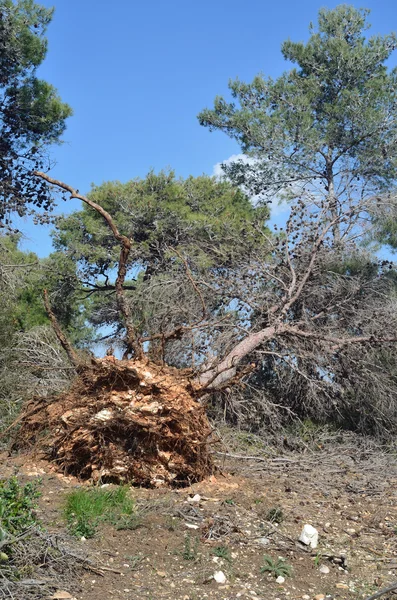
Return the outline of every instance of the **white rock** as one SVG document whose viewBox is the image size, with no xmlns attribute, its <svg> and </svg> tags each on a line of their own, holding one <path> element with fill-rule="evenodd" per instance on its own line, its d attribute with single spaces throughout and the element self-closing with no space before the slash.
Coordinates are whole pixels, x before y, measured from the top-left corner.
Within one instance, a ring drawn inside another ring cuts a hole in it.
<svg viewBox="0 0 397 600">
<path fill-rule="evenodd" d="M 219 563 L 219 557 L 217 556 L 213 556 L 212 561 L 215 563 Z"/>
<path fill-rule="evenodd" d="M 329 574 L 330 570 L 328 566 L 324 565 L 321 565 L 319 569 L 320 573 L 325 574 Z"/>
<path fill-rule="evenodd" d="M 257 542 L 258 543 L 263 546 L 267 546 L 270 542 L 270 539 L 265 537 L 262 537 L 256 540 Z"/>
<path fill-rule="evenodd" d="M 199 526 L 194 524 L 186 523 L 185 522 L 186 527 L 188 527 L 190 529 L 195 529 L 195 530 L 199 529 Z"/>
<path fill-rule="evenodd" d="M 222 584 L 226 583 L 227 578 L 226 578 L 225 574 L 221 571 L 216 571 L 213 576 L 214 579 L 217 583 Z"/>
<path fill-rule="evenodd" d="M 300 535 L 299 540 L 306 545 L 310 546 L 313 550 L 317 547 L 318 543 L 318 530 L 309 524 L 305 524 Z"/>
<path fill-rule="evenodd" d="M 187 500 L 191 503 L 199 503 L 201 500 L 201 496 L 199 494 L 195 494 L 193 497 L 189 496 Z"/>
<path fill-rule="evenodd" d="M 278 576 L 276 579 L 276 583 L 281 584 L 283 584 L 285 582 L 285 578 L 282 576 Z"/>
</svg>

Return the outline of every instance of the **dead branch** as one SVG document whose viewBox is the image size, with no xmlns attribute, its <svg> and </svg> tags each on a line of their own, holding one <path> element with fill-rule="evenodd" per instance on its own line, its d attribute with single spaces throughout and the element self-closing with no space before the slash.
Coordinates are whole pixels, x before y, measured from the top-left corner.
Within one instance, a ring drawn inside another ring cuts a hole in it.
<svg viewBox="0 0 397 600">
<path fill-rule="evenodd" d="M 388 593 L 397 589 L 397 582 L 396 582 L 391 585 L 387 587 L 380 590 L 366 599 L 367 600 L 375 600 L 383 595 L 387 594 Z"/>
<path fill-rule="evenodd" d="M 76 369 L 77 370 L 81 369 L 81 362 L 77 354 L 67 338 L 61 329 L 55 315 L 52 310 L 49 300 L 47 290 L 44 290 L 44 300 L 46 311 L 50 319 L 52 326 L 57 337 L 62 347 L 65 351 L 69 359 Z"/>
<path fill-rule="evenodd" d="M 207 309 L 205 301 L 203 295 L 200 290 L 196 282 L 193 277 L 187 260 L 181 254 L 175 247 L 173 250 L 181 260 L 183 263 L 185 268 L 186 274 L 195 292 L 198 296 L 200 300 L 202 307 L 202 322 L 206 318 L 207 314 Z"/>
<path fill-rule="evenodd" d="M 126 300 L 124 292 L 124 284 L 127 272 L 127 264 L 132 245 L 130 239 L 120 233 L 111 215 L 102 207 L 67 184 L 58 180 L 52 178 L 45 173 L 40 171 L 34 171 L 35 175 L 51 184 L 60 188 L 68 192 L 71 198 L 75 198 L 80 200 L 98 212 L 103 217 L 113 234 L 116 240 L 120 242 L 121 247 L 118 265 L 118 269 L 117 278 L 115 284 L 115 290 L 119 309 L 125 324 L 127 335 L 127 345 L 130 351 L 134 351 L 135 357 L 140 358 L 144 357 L 142 347 L 137 338 L 134 326 L 130 308 Z"/>
</svg>

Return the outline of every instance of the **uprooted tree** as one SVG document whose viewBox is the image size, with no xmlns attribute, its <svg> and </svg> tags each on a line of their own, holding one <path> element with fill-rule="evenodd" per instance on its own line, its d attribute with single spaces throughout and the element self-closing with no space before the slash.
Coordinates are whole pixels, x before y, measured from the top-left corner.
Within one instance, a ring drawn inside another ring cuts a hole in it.
<svg viewBox="0 0 397 600">
<path fill-rule="evenodd" d="M 286 193 L 291 207 L 286 225 L 273 235 L 262 226 L 255 229 L 260 244 L 239 244 L 239 255 L 204 264 L 167 238 L 167 280 L 161 272 L 152 273 L 131 290 L 125 285 L 130 254 L 136 251 L 133 234 L 126 235 L 102 204 L 42 172 L 35 172 L 39 179 L 81 201 L 101 217 L 119 248 L 117 274 L 112 290 L 125 334 L 122 361 L 111 355 L 103 359 L 85 358 L 76 352 L 59 327 L 47 300 L 47 309 L 62 344 L 78 374 L 70 390 L 54 398 L 34 399 L 24 408 L 18 436 L 18 446 L 36 442 L 62 470 L 82 477 L 114 481 L 128 480 L 143 485 L 183 485 L 200 479 L 213 469 L 208 445 L 211 432 L 205 409 L 210 394 L 234 387 L 258 370 L 268 368 L 270 385 L 287 382 L 293 392 L 293 376 L 300 382 L 296 401 L 329 405 L 327 409 L 341 413 L 352 392 L 352 375 L 377 379 L 383 392 L 394 389 L 386 402 L 395 403 L 395 390 L 381 368 L 396 341 L 395 271 L 391 262 L 380 260 L 360 243 L 370 238 L 374 216 L 394 204 L 393 186 L 396 155 L 388 140 L 395 135 L 394 74 L 390 79 L 383 64 L 394 44 L 394 38 L 363 40 L 364 14 L 344 7 L 320 13 L 320 31 L 312 36 L 306 46 L 289 43 L 283 48 L 286 56 L 297 59 L 301 68 L 290 72 L 273 85 L 258 81 L 252 86 L 239 85 L 235 92 L 242 104 L 241 112 L 221 101 L 201 118 L 204 123 L 224 129 L 242 141 L 245 150 L 252 150 L 256 161 L 238 165 L 229 173 L 247 186 L 254 181 L 255 191 L 268 200 L 269 188 Z M 376 418 L 381 426 L 388 425 L 385 405 Z M 373 99 L 379 112 L 363 115 L 364 108 L 369 110 Z M 190 288 L 190 296 L 179 291 Z"/>
</svg>

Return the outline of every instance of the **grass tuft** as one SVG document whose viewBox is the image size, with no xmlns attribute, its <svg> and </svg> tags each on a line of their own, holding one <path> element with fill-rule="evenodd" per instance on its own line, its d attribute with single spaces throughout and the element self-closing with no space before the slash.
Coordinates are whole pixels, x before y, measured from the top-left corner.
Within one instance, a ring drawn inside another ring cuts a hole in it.
<svg viewBox="0 0 397 600">
<path fill-rule="evenodd" d="M 135 529 L 139 524 L 139 519 L 136 512 L 135 502 L 129 495 L 129 488 L 126 486 L 122 486 L 112 489 L 105 489 L 96 487 L 79 489 L 75 490 L 67 495 L 65 507 L 65 516 L 70 530 L 75 536 L 90 538 L 94 536 L 100 523 L 105 522 L 110 523 L 118 529 Z"/>
</svg>

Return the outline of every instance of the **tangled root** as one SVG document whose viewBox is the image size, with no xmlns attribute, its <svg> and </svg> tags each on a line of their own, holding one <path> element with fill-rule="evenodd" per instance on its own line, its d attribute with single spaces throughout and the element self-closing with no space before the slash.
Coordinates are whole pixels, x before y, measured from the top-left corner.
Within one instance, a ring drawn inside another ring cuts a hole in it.
<svg viewBox="0 0 397 600">
<path fill-rule="evenodd" d="M 46 459 L 51 460 L 64 472 L 81 478 L 113 483 L 128 482 L 146 487 L 173 486 L 185 486 L 201 480 L 212 472 L 213 466 L 207 443 L 211 430 L 204 408 L 195 400 L 188 380 L 181 377 L 177 370 L 142 361 L 118 361 L 113 356 L 97 361 L 93 367 L 82 372 L 68 391 L 54 398 L 39 398 L 33 400 L 25 407 L 14 448 L 20 449 L 34 445 L 39 447 Z"/>
</svg>

